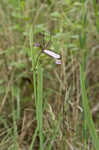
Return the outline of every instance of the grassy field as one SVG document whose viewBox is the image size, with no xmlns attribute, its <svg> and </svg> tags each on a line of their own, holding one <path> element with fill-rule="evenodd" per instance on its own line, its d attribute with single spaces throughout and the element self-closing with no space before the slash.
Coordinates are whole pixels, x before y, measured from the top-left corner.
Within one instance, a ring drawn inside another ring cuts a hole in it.
<svg viewBox="0 0 99 150">
<path fill-rule="evenodd" d="M 0 150 L 99 150 L 99 1 L 93 0 L 79 0 L 81 1 L 73 0 L 1 0 L 0 3 Z"/>
</svg>

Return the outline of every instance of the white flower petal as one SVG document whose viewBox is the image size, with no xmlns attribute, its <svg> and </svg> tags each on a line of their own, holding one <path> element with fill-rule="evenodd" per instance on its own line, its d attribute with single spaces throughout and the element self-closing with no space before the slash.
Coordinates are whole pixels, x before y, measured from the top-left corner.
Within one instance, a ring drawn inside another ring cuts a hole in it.
<svg viewBox="0 0 99 150">
<path fill-rule="evenodd" d="M 60 55 L 55 53 L 55 52 L 48 50 L 44 49 L 43 52 L 52 57 L 56 59 L 59 59 L 60 57 Z"/>
</svg>

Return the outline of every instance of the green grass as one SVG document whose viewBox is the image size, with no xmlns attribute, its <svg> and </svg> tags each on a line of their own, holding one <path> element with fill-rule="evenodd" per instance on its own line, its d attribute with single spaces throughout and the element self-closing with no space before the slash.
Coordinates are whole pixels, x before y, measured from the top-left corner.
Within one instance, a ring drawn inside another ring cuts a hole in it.
<svg viewBox="0 0 99 150">
<path fill-rule="evenodd" d="M 86 85 L 85 82 L 85 76 L 84 72 L 82 68 L 82 65 L 81 67 L 80 74 L 81 86 L 82 100 L 84 110 L 84 114 L 85 118 L 84 118 L 86 122 L 87 128 L 89 129 L 92 139 L 95 149 L 98 150 L 99 146 L 99 139 L 98 139 L 95 127 L 94 123 L 92 119 L 92 117 L 89 106 L 88 101 L 86 90 L 85 85 Z"/>
</svg>

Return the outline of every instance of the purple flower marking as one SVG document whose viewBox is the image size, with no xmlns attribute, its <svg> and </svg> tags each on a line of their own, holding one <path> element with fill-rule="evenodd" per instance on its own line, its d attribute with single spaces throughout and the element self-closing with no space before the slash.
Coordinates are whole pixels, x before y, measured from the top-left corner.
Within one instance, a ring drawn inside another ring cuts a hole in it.
<svg viewBox="0 0 99 150">
<path fill-rule="evenodd" d="M 35 43 L 34 46 L 36 47 L 40 47 L 40 44 L 39 43 Z"/>
</svg>

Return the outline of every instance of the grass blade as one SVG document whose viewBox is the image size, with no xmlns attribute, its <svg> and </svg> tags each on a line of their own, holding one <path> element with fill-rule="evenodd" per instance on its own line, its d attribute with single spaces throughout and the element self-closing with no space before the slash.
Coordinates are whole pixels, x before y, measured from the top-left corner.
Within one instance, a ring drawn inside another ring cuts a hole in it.
<svg viewBox="0 0 99 150">
<path fill-rule="evenodd" d="M 85 115 L 85 119 L 90 132 L 93 142 L 94 146 L 96 149 L 97 150 L 99 149 L 99 139 L 98 139 L 96 131 L 93 120 L 92 121 L 92 117 L 89 106 L 88 101 L 86 90 L 85 85 L 85 75 L 83 71 L 82 66 L 80 68 L 80 76 L 81 86 L 82 100 L 84 111 Z"/>
</svg>

